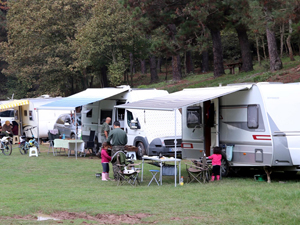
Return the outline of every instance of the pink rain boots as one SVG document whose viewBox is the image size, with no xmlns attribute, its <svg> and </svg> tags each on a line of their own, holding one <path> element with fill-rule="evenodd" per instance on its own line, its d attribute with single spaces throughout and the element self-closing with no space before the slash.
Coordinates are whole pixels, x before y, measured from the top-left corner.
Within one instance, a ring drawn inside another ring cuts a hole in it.
<svg viewBox="0 0 300 225">
<path fill-rule="evenodd" d="M 106 174 L 108 173 L 102 173 L 102 181 L 107 181 Z"/>
<path fill-rule="evenodd" d="M 106 179 L 107 180 L 111 180 L 109 177 L 109 173 L 105 173 Z"/>
</svg>

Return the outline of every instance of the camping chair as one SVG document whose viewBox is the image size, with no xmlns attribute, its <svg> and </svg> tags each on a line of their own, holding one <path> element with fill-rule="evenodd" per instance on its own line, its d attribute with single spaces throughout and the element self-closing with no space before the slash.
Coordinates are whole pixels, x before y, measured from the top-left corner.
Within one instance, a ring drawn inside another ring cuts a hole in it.
<svg viewBox="0 0 300 225">
<path fill-rule="evenodd" d="M 192 183 L 190 182 L 196 181 L 200 183 L 205 183 L 209 182 L 211 174 L 210 171 L 211 169 L 209 165 L 207 164 L 206 157 L 204 157 L 200 160 L 202 161 L 192 160 L 191 161 L 192 164 L 186 164 L 186 168 L 188 175 L 188 179 L 187 183 Z"/>
<path fill-rule="evenodd" d="M 135 186 L 140 185 L 139 179 L 138 177 L 140 170 L 140 169 L 135 167 L 139 165 L 140 164 L 126 164 L 126 156 L 124 152 L 123 151 L 119 151 L 112 157 L 117 159 L 112 159 L 112 161 L 116 160 L 118 169 L 119 169 L 117 173 L 117 184 L 118 186 L 122 185 L 126 183 L 130 184 L 131 186 Z"/>
<path fill-rule="evenodd" d="M 54 157 L 56 155 L 54 151 L 54 139 L 58 139 L 60 135 L 60 132 L 56 129 L 52 130 L 49 130 L 48 132 L 48 136 L 49 144 L 48 153 L 47 153 L 48 155 L 51 147 L 53 152 Z M 57 154 L 57 151 L 56 152 Z"/>
<path fill-rule="evenodd" d="M 90 131 L 89 140 L 87 142 L 86 148 L 90 154 L 94 154 L 92 153 L 96 154 L 97 153 L 97 149 L 95 150 L 94 151 L 95 145 L 95 131 L 93 130 Z M 86 152 L 84 149 L 84 157 L 86 156 Z"/>
</svg>

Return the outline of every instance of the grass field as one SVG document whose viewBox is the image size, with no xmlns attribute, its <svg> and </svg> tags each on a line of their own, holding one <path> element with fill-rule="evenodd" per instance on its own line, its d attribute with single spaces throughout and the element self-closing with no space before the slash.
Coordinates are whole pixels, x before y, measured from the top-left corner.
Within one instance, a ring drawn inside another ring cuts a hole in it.
<svg viewBox="0 0 300 225">
<path fill-rule="evenodd" d="M 253 180 L 253 175 L 225 178 L 220 181 L 203 185 L 196 183 L 174 187 L 174 177 L 163 177 L 163 186 L 159 187 L 153 183 L 150 187 L 146 187 L 150 179 L 149 169 L 154 167 L 146 164 L 144 182 L 138 187 L 124 186 L 118 187 L 114 181 L 104 182 L 95 177 L 95 173 L 101 171 L 100 160 L 95 157 L 78 158 L 63 156 L 54 156 L 46 153 L 46 146 L 42 146 L 42 153 L 38 158 L 21 155 L 15 148 L 11 156 L 0 155 L 1 168 L 2 172 L 0 179 L 1 186 L 0 199 L 0 224 L 55 224 L 59 223 L 68 224 L 99 224 L 99 222 L 80 218 L 70 220 L 52 221 L 36 221 L 35 217 L 37 213 L 50 214 L 63 211 L 74 213 L 85 212 L 92 216 L 99 214 L 134 215 L 142 213 L 149 215 L 137 223 L 178 224 L 300 224 L 300 211 L 299 207 L 300 191 L 299 174 L 290 181 L 280 173 L 272 174 L 273 183 L 269 184 L 265 182 L 258 182 Z M 186 179 L 185 165 L 182 161 L 182 174 Z"/>
</svg>

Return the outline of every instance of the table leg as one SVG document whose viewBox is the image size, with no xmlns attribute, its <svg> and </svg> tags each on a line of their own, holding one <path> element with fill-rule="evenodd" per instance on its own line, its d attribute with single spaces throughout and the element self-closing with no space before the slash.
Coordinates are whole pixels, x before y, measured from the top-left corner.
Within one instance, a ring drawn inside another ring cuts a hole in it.
<svg viewBox="0 0 300 225">
<path fill-rule="evenodd" d="M 160 185 L 162 185 L 162 161 L 160 164 Z"/>
<path fill-rule="evenodd" d="M 179 163 L 179 176 L 178 179 L 179 177 L 178 182 L 180 185 L 181 172 L 181 160 Z"/>
<path fill-rule="evenodd" d="M 141 182 L 143 182 L 143 173 L 144 163 L 144 159 L 142 159 L 142 169 Z"/>
</svg>

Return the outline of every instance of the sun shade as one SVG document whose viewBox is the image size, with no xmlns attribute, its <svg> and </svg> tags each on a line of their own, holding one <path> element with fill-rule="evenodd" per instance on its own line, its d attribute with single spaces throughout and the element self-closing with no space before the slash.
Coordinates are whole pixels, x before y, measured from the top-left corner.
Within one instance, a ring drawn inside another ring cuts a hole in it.
<svg viewBox="0 0 300 225">
<path fill-rule="evenodd" d="M 40 109 L 59 109 L 74 110 L 75 107 L 86 105 L 94 102 L 109 98 L 118 94 L 120 94 L 129 90 L 129 88 L 91 88 L 86 90 L 68 97 L 64 98 L 60 100 L 43 105 L 37 108 Z"/>
<path fill-rule="evenodd" d="M 4 111 L 15 107 L 23 105 L 27 105 L 29 104 L 29 100 L 16 100 L 3 104 L 0 105 L 0 111 Z"/>
<path fill-rule="evenodd" d="M 226 95 L 242 90 L 250 89 L 252 86 L 252 84 L 244 84 L 242 85 L 237 85 L 217 87 L 201 88 L 189 89 L 185 89 L 181 91 L 170 94 L 166 96 L 149 99 L 121 105 L 115 106 L 117 108 L 135 109 L 158 110 L 173 111 L 173 110 L 199 103 Z"/>
</svg>

